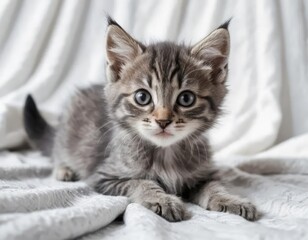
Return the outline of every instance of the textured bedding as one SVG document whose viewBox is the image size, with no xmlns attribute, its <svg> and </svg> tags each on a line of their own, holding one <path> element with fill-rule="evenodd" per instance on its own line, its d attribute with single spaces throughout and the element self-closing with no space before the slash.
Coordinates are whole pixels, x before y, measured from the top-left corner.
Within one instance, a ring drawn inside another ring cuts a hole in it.
<svg viewBox="0 0 308 240">
<path fill-rule="evenodd" d="M 59 182 L 51 178 L 51 164 L 48 158 L 43 157 L 37 152 L 2 152 L 0 156 L 0 239 L 69 239 L 79 237 L 86 239 L 207 239 L 308 239 L 308 152 L 307 147 L 308 135 L 303 135 L 256 156 L 252 158 L 237 157 L 217 160 L 217 164 L 226 163 L 230 166 L 238 165 L 241 170 L 234 171 L 226 169 L 223 175 L 228 184 L 228 188 L 234 192 L 251 199 L 262 213 L 260 220 L 256 222 L 249 222 L 240 217 L 226 213 L 210 212 L 192 204 L 186 204 L 192 215 L 192 219 L 183 222 L 170 223 L 138 204 L 129 204 L 126 197 L 113 197 L 96 194 L 82 182 Z"/>
</svg>

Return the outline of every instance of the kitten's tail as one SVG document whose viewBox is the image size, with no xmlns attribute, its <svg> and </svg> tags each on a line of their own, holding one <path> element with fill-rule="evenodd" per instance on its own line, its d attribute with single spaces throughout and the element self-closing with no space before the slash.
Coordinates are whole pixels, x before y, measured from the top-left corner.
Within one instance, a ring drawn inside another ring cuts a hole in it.
<svg viewBox="0 0 308 240">
<path fill-rule="evenodd" d="M 44 155 L 49 156 L 51 155 L 55 133 L 55 129 L 47 123 L 45 119 L 41 115 L 38 110 L 34 100 L 31 95 L 28 95 L 25 104 L 23 114 L 23 119 L 25 130 L 28 136 L 31 145 L 40 150 Z"/>
</svg>

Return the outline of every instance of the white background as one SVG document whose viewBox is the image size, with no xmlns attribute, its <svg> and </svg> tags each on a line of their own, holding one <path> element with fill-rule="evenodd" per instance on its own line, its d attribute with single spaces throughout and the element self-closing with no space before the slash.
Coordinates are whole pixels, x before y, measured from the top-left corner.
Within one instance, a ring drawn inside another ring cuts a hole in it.
<svg viewBox="0 0 308 240">
<path fill-rule="evenodd" d="M 0 148 L 19 146 L 24 140 L 24 133 L 22 128 L 21 115 L 22 106 L 28 93 L 32 93 L 40 108 L 49 121 L 56 122 L 57 117 L 63 109 L 63 104 L 78 86 L 84 86 L 94 82 L 103 82 L 105 77 L 104 70 L 105 60 L 104 55 L 105 13 L 109 13 L 121 25 L 136 38 L 145 42 L 168 40 L 189 43 L 197 42 L 222 23 L 233 16 L 230 26 L 231 42 L 230 71 L 228 83 L 230 92 L 225 103 L 225 114 L 211 133 L 211 140 L 218 155 L 226 156 L 232 154 L 250 155 L 260 152 L 280 142 L 308 132 L 308 47 L 308 0 L 260 0 L 256 1 L 238 0 L 203 1 L 197 0 L 186 1 L 182 0 L 132 0 L 104 1 L 68 0 L 64 1 L 52 0 L 0 0 Z"/>
</svg>

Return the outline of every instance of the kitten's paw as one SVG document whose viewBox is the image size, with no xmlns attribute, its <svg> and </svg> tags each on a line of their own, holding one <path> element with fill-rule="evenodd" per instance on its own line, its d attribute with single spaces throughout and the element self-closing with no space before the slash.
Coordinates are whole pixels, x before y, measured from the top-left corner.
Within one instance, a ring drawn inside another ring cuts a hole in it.
<svg viewBox="0 0 308 240">
<path fill-rule="evenodd" d="M 254 221 L 257 220 L 259 215 L 256 208 L 253 204 L 248 201 L 242 200 L 243 201 L 237 200 L 219 200 L 217 201 L 213 201 L 213 202 L 209 204 L 208 209 L 210 210 L 222 212 L 227 212 L 241 216 L 246 219 L 250 221 Z"/>
<path fill-rule="evenodd" d="M 55 171 L 54 174 L 56 179 L 60 181 L 74 181 L 75 179 L 75 175 L 73 171 L 68 167 L 58 167 L 53 171 Z"/>
<path fill-rule="evenodd" d="M 175 222 L 185 220 L 190 218 L 190 214 L 187 211 L 185 207 L 183 202 L 177 197 L 172 195 L 166 195 L 168 194 L 157 197 L 155 197 L 149 200 L 142 202 L 142 205 L 171 222 Z"/>
</svg>

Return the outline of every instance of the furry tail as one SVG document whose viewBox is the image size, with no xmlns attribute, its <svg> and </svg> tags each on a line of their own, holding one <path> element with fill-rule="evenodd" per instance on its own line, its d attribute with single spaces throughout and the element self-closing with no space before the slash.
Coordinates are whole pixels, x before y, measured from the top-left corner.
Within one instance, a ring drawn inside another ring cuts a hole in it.
<svg viewBox="0 0 308 240">
<path fill-rule="evenodd" d="M 55 133 L 55 129 L 47 123 L 43 117 L 41 116 L 31 95 L 28 95 L 26 100 L 23 114 L 23 118 L 25 130 L 31 143 L 34 147 L 39 149 L 44 155 L 49 156 L 51 155 Z"/>
</svg>

